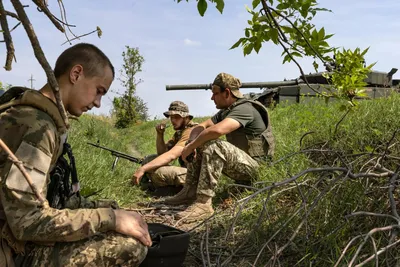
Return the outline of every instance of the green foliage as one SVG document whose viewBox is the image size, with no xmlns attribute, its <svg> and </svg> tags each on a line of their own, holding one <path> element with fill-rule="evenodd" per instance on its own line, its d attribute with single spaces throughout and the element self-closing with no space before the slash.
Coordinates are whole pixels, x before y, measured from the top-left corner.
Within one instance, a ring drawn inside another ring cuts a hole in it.
<svg viewBox="0 0 400 267">
<path fill-rule="evenodd" d="M 231 49 L 242 47 L 244 56 L 251 54 L 254 50 L 257 54 L 265 43 L 271 42 L 282 47 L 283 63 L 291 62 L 295 62 L 299 68 L 302 75 L 302 79 L 305 79 L 303 70 L 296 60 L 305 57 L 312 57 L 314 70 L 318 72 L 319 61 L 323 63 L 327 69 L 333 73 L 330 77 L 330 81 L 333 89 L 330 94 L 325 94 L 315 89 L 310 87 L 313 91 L 324 96 L 327 100 L 332 97 L 348 100 L 349 105 L 343 107 L 346 109 L 350 108 L 356 104 L 353 98 L 365 96 L 362 88 L 363 78 L 371 71 L 372 65 L 365 67 L 359 63 L 364 61 L 364 57 L 367 50 L 360 52 L 359 47 L 354 50 L 344 49 L 342 53 L 337 49 L 329 45 L 328 41 L 334 34 L 327 34 L 324 27 L 317 27 L 313 22 L 316 15 L 322 12 L 332 12 L 328 9 L 319 7 L 317 0 L 301 0 L 297 1 L 289 0 L 252 0 L 252 7 L 245 6 L 251 17 L 244 31 L 245 36 L 240 38 L 237 42 L 232 45 Z M 198 11 L 202 17 L 206 11 L 207 5 L 206 0 L 198 0 Z M 341 71 L 330 67 L 332 62 L 338 66 L 342 66 Z M 220 3 L 219 6 L 223 8 L 224 4 Z M 335 63 L 335 57 L 339 62 Z M 332 52 L 335 56 L 332 59 Z"/>
<path fill-rule="evenodd" d="M 120 80 L 126 91 L 119 97 L 115 97 L 113 100 L 113 114 L 116 118 L 115 126 L 118 128 L 126 128 L 136 122 L 148 120 L 148 109 L 146 104 L 140 97 L 136 95 L 136 86 L 142 81 L 136 78 L 136 74 L 142 71 L 142 66 L 144 62 L 143 56 L 139 54 L 139 49 L 126 46 L 126 50 L 122 54 L 124 62 Z"/>
<path fill-rule="evenodd" d="M 197 7 L 198 11 L 201 16 L 205 16 L 204 15 L 208 7 L 208 5 L 207 1 L 215 5 L 216 8 L 222 15 L 225 4 L 224 0 L 196 0 L 197 2 Z M 178 3 L 182 2 L 182 0 L 177 0 L 177 4 Z M 186 2 L 189 2 L 189 0 L 186 0 Z"/>
<path fill-rule="evenodd" d="M 101 191 L 92 198 L 106 198 L 118 200 L 120 205 L 128 206 L 139 201 L 146 199 L 145 195 L 137 187 L 133 187 L 130 182 L 132 176 L 138 165 L 126 160 L 120 159 L 114 171 L 111 170 L 112 165 L 115 158 L 108 152 L 93 147 L 87 144 L 87 142 L 95 142 L 99 141 L 100 145 L 105 146 L 130 155 L 136 156 L 140 156 L 132 147 L 132 139 L 130 135 L 125 134 L 125 130 L 117 129 L 113 126 L 112 121 L 106 117 L 88 115 L 84 115 L 77 121 L 73 120 L 69 134 L 69 141 L 72 146 L 77 165 L 78 176 L 82 184 L 82 194 L 87 195 L 97 191 Z"/>
<path fill-rule="evenodd" d="M 12 85 L 4 83 L 3 84 L 0 80 L 0 90 L 3 91 L 7 91 Z"/>
<path fill-rule="evenodd" d="M 352 106 L 356 103 L 353 101 L 355 97 L 364 97 L 366 96 L 364 87 L 368 84 L 365 81 L 371 71 L 374 64 L 365 67 L 365 62 L 364 57 L 368 50 L 368 48 L 362 51 L 358 47 L 354 51 L 343 49 L 341 52 L 338 48 L 334 53 L 335 63 L 335 70 L 330 73 L 325 73 L 324 76 L 330 80 L 332 84 L 334 84 L 336 90 L 331 93 L 333 97 L 346 99 Z"/>
</svg>

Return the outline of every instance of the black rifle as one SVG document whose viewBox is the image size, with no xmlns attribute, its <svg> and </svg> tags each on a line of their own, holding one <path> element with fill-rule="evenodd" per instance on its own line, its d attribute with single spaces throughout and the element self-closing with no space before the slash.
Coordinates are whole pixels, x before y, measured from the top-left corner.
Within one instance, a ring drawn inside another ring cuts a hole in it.
<svg viewBox="0 0 400 267">
<path fill-rule="evenodd" d="M 119 158 L 127 159 L 128 160 L 132 162 L 140 164 L 143 162 L 143 158 L 138 158 L 125 154 L 109 148 L 104 147 L 94 143 L 88 142 L 87 144 L 91 145 L 98 148 L 111 152 L 111 155 L 116 157 L 112 166 L 112 170 L 114 170 Z"/>
</svg>

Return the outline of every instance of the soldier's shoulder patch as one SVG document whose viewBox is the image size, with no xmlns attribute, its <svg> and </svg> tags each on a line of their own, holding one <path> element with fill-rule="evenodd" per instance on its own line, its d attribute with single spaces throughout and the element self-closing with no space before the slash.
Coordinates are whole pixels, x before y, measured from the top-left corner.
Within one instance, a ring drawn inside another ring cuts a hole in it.
<svg viewBox="0 0 400 267">
<path fill-rule="evenodd" d="M 43 192 L 43 190 L 46 185 L 46 178 L 49 171 L 50 166 L 51 162 L 51 157 L 38 148 L 35 147 L 28 143 L 23 141 L 19 147 L 15 154 L 18 159 L 22 162 L 27 172 L 30 176 L 34 185 L 38 188 L 39 192 Z M 6 178 L 6 186 L 10 189 L 33 194 L 32 190 L 24 177 L 18 168 L 15 164 L 13 164 L 7 177 Z"/>
</svg>

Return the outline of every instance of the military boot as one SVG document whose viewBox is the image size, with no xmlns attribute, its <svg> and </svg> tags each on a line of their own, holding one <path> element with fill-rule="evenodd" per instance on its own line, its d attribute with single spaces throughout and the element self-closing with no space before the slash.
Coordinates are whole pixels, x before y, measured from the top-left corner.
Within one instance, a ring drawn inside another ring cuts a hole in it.
<svg viewBox="0 0 400 267">
<path fill-rule="evenodd" d="M 214 210 L 212 207 L 212 199 L 210 196 L 202 195 L 198 195 L 194 203 L 191 205 L 185 210 L 181 212 L 179 212 L 175 215 L 175 219 L 180 220 L 187 222 L 192 222 L 207 218 L 213 215 L 214 214 Z"/>
<path fill-rule="evenodd" d="M 187 184 L 185 184 L 181 191 L 177 194 L 176 195 L 169 198 L 166 198 L 163 202 L 164 204 L 173 205 L 177 205 L 190 204 L 196 199 L 196 195 L 197 187 L 193 185 Z"/>
</svg>

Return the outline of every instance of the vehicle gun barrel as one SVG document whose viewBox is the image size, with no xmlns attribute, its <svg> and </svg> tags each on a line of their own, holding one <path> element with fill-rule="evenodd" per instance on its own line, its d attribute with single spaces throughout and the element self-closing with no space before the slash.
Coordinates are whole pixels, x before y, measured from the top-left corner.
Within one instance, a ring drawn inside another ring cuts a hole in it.
<svg viewBox="0 0 400 267">
<path fill-rule="evenodd" d="M 302 80 L 296 79 L 294 80 L 283 81 L 261 82 L 248 82 L 242 83 L 241 89 L 242 88 L 272 88 L 281 86 L 285 86 L 296 85 L 302 82 Z M 211 89 L 212 85 L 211 83 L 209 84 L 196 84 L 174 85 L 166 85 L 166 89 L 167 91 L 178 90 L 206 90 Z"/>
</svg>

